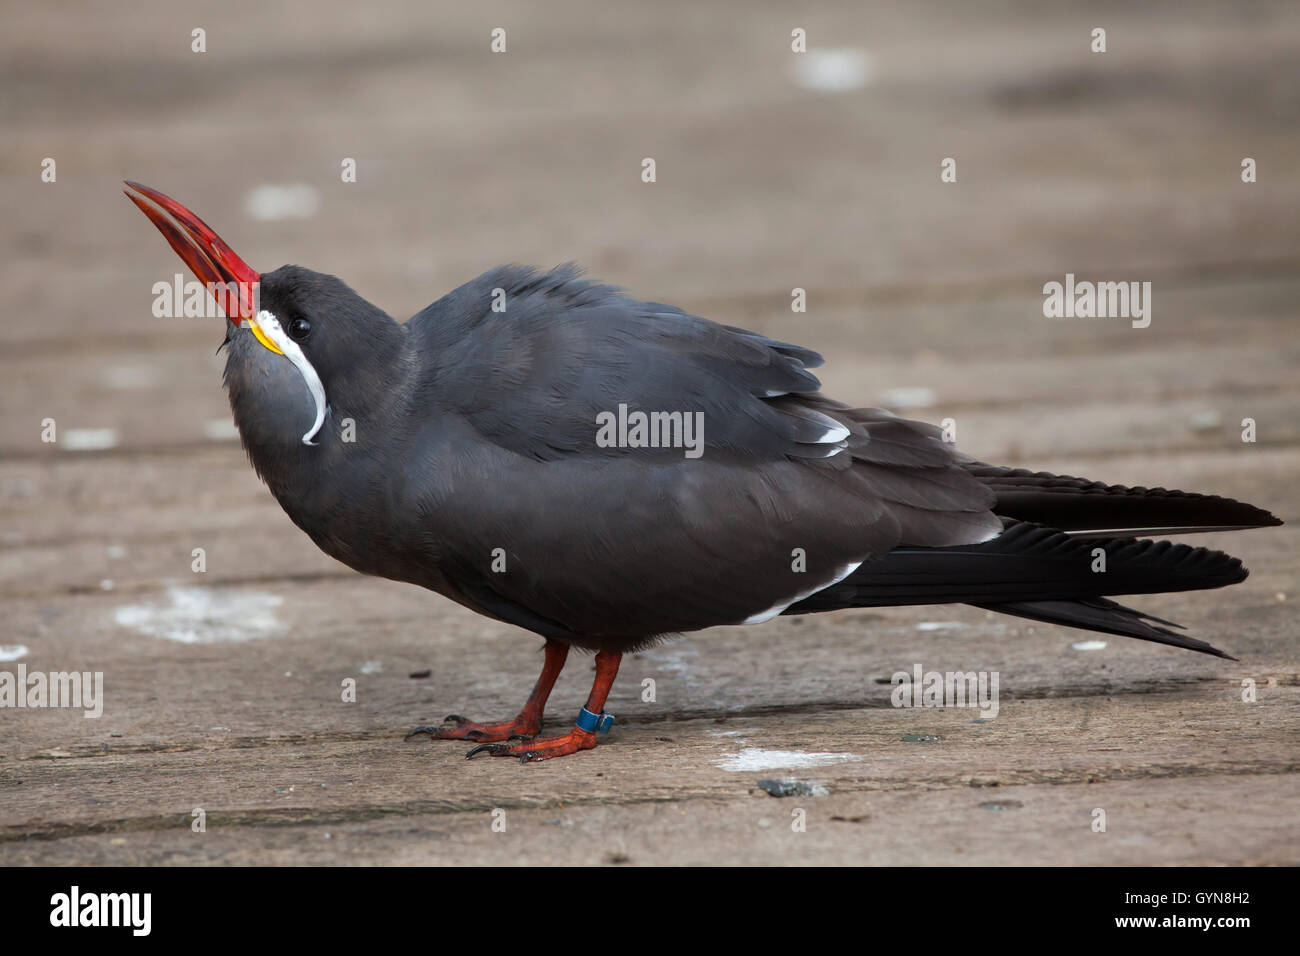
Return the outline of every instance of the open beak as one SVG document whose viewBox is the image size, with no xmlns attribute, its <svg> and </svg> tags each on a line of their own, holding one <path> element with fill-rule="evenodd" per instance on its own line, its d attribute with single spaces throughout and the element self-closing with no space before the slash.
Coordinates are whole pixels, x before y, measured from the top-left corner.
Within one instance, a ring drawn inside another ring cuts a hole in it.
<svg viewBox="0 0 1300 956">
<path fill-rule="evenodd" d="M 229 319 L 237 326 L 245 319 L 261 344 L 276 353 L 283 354 L 261 329 L 257 320 L 258 285 L 261 275 L 242 261 L 219 236 L 190 210 L 161 192 L 128 180 L 124 193 L 156 226 L 172 248 L 205 286 Z"/>
</svg>

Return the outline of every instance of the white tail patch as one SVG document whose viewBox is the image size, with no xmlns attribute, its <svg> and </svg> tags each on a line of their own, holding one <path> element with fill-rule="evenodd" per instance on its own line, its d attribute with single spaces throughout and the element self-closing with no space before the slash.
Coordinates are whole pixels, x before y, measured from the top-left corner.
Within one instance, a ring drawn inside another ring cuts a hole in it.
<svg viewBox="0 0 1300 956">
<path fill-rule="evenodd" d="M 778 603 L 766 610 L 753 615 L 745 619 L 742 623 L 747 624 L 763 623 L 777 616 L 794 604 L 838 583 L 850 575 L 860 566 L 862 562 L 855 562 L 846 565 L 836 571 L 831 580 L 817 584 L 810 588 Z"/>
<path fill-rule="evenodd" d="M 317 435 L 324 422 L 326 411 L 326 398 L 323 384 L 317 373 L 300 348 L 283 330 L 276 316 L 263 309 L 252 320 L 298 370 L 305 380 L 316 406 L 316 416 L 312 428 L 301 438 L 304 445 L 317 445 L 312 439 Z"/>
</svg>

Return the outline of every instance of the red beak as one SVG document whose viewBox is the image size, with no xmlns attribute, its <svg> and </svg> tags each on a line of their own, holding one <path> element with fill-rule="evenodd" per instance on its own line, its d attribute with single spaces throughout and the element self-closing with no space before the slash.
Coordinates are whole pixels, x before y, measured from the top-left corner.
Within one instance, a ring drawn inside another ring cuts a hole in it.
<svg viewBox="0 0 1300 956">
<path fill-rule="evenodd" d="M 137 183 L 127 181 L 124 193 L 158 228 L 174 251 L 181 257 L 198 279 L 204 283 L 228 318 L 237 325 L 244 319 L 256 315 L 257 290 L 260 274 L 243 262 L 217 234 L 192 212 L 163 193 Z"/>
</svg>

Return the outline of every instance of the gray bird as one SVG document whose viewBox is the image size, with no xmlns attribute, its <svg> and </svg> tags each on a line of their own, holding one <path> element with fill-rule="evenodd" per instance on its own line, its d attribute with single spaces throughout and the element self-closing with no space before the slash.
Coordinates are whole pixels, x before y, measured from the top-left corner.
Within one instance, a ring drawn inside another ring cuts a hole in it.
<svg viewBox="0 0 1300 956">
<path fill-rule="evenodd" d="M 292 265 L 259 275 L 189 210 L 157 191 L 128 181 L 127 191 L 227 313 L 225 382 L 235 423 L 251 462 L 287 514 L 323 551 L 357 571 L 423 586 L 478 612 L 545 637 L 543 672 L 522 711 L 511 719 L 483 724 L 455 715 L 407 734 L 479 742 L 470 752 L 541 760 L 591 748 L 613 719 L 603 708 L 623 654 L 685 631 L 851 607 L 963 603 L 1021 617 L 1229 656 L 1163 621 L 1109 600 L 1109 596 L 1214 588 L 1243 581 L 1248 571 L 1222 552 L 1153 540 L 1151 536 L 1280 525 L 1269 512 L 1223 497 L 1118 486 L 982 463 L 957 451 L 938 428 L 873 408 L 850 408 L 819 393 L 817 352 L 655 303 L 636 301 L 565 266 L 545 273 L 510 265 L 484 273 L 400 324 L 335 278 Z M 572 646 L 596 652 L 596 681 L 573 729 L 556 737 L 539 737 L 546 700 Z"/>
</svg>

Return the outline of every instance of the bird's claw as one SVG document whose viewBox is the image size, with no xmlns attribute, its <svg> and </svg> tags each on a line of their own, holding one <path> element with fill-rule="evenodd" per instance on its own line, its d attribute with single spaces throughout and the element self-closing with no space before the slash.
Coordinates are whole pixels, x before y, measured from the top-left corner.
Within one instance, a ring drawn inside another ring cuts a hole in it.
<svg viewBox="0 0 1300 956">
<path fill-rule="evenodd" d="M 481 752 L 485 752 L 492 756 L 512 756 L 517 755 L 510 744 L 491 743 L 478 745 L 466 753 L 466 760 L 471 759 Z M 533 759 L 538 759 L 535 751 L 525 751 L 518 754 L 520 763 L 527 763 Z M 523 739 L 522 735 L 516 735 Z"/>
<path fill-rule="evenodd" d="M 484 743 L 471 749 L 466 755 L 466 760 L 485 752 L 491 756 L 516 756 L 523 763 L 545 760 L 574 753 L 583 750 L 594 748 L 596 744 L 596 734 L 575 727 L 566 734 L 554 737 L 524 737 L 520 743 Z"/>
<path fill-rule="evenodd" d="M 431 740 L 464 740 L 476 742 L 489 742 L 530 739 L 540 732 L 540 719 L 522 713 L 512 719 L 491 723 L 479 723 L 457 714 L 449 714 L 441 726 L 421 725 L 412 729 L 403 739 L 409 740 L 421 734 L 427 734 Z"/>
</svg>

